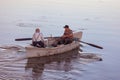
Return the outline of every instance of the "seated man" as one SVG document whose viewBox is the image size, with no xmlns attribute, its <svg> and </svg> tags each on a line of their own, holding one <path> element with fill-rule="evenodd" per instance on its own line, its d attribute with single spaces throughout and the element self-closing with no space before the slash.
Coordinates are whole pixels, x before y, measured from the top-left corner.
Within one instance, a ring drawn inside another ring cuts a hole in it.
<svg viewBox="0 0 120 80">
<path fill-rule="evenodd" d="M 58 44 L 66 44 L 64 45 L 71 43 L 72 43 L 73 39 L 73 33 L 71 29 L 70 29 L 68 25 L 65 25 L 64 28 L 65 29 L 64 32 L 63 36 L 61 38 L 58 42 Z"/>
<path fill-rule="evenodd" d="M 38 47 L 43 47 L 44 48 L 45 47 L 43 34 L 41 32 L 40 34 L 40 29 L 38 27 L 35 31 L 34 35 L 33 33 L 32 41 L 32 45 Z"/>
</svg>

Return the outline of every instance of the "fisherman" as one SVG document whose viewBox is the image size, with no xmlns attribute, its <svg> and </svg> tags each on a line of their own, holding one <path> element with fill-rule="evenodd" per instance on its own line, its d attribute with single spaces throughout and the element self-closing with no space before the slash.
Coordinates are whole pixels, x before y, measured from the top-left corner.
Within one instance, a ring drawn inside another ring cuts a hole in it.
<svg viewBox="0 0 120 80">
<path fill-rule="evenodd" d="M 64 33 L 61 38 L 61 41 L 58 42 L 58 44 L 66 44 L 64 45 L 71 43 L 72 43 L 73 39 L 73 31 L 68 27 L 70 26 L 66 25 L 64 26 L 64 30 L 65 28 Z"/>
<path fill-rule="evenodd" d="M 33 46 L 41 48 L 41 47 L 44 48 L 45 47 L 43 34 L 41 33 L 39 28 L 36 28 L 35 33 L 33 35 L 32 40 L 32 44 Z"/>
</svg>

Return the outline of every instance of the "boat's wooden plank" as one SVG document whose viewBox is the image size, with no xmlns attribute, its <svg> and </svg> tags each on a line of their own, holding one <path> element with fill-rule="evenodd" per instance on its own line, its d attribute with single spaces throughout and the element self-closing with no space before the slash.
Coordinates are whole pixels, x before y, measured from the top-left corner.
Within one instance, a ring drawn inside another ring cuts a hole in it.
<svg viewBox="0 0 120 80">
<path fill-rule="evenodd" d="M 77 38 L 81 39 L 82 37 L 82 32 L 76 32 L 73 34 L 75 38 Z"/>
</svg>

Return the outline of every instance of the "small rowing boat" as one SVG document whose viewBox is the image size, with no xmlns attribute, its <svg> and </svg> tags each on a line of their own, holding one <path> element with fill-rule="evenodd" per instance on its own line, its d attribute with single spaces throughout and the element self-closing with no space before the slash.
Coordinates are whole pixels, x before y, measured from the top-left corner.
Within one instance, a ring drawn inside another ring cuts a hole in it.
<svg viewBox="0 0 120 80">
<path fill-rule="evenodd" d="M 64 53 L 72 50 L 76 48 L 80 47 L 80 42 L 77 40 L 75 40 L 71 43 L 66 45 L 62 44 L 63 45 L 59 45 L 56 47 L 52 47 L 51 44 L 53 44 L 55 42 L 55 38 L 53 37 L 48 37 L 45 43 L 47 46 L 46 48 L 41 48 L 35 47 L 30 45 L 26 47 L 26 51 L 27 57 L 35 57 L 48 56 L 58 54 Z M 82 32 L 76 32 L 72 34 L 75 36 L 73 37 L 78 39 L 81 40 L 82 36 Z"/>
</svg>

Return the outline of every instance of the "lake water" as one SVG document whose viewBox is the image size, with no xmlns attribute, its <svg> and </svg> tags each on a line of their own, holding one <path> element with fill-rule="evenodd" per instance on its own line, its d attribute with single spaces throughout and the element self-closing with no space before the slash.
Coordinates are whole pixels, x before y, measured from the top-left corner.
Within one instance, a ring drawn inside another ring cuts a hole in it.
<svg viewBox="0 0 120 80">
<path fill-rule="evenodd" d="M 120 49 L 120 15 L 119 17 L 120 11 L 119 0 L 64 0 L 11 0 L 0 0 L 0 46 L 16 45 L 23 46 L 27 45 L 31 43 L 31 41 L 30 41 L 17 42 L 13 40 L 17 38 L 27 37 L 31 37 L 34 32 L 35 28 L 39 27 L 44 35 L 45 36 L 61 36 L 63 32 L 63 26 L 67 24 L 68 24 L 73 31 L 83 31 L 83 35 L 82 40 L 91 43 L 96 44 L 103 47 L 105 49 L 99 49 L 83 44 L 84 47 L 80 48 L 84 51 L 82 52 L 93 53 L 99 55 L 102 57 L 103 61 L 87 62 L 86 60 L 82 60 L 78 57 L 70 58 L 72 56 L 64 55 L 67 56 L 63 60 L 58 58 L 59 59 L 53 59 L 56 57 L 48 58 L 36 58 L 26 59 L 25 57 L 25 53 L 23 52 L 16 53 L 16 51 L 11 51 L 0 49 L 0 80 L 119 80 L 120 76 L 119 77 L 120 71 L 120 53 L 119 55 Z M 66 58 L 67 60 L 69 56 L 70 60 L 66 63 Z M 28 63 L 30 62 L 37 62 L 35 63 Z M 34 69 L 38 67 L 38 70 Z"/>
</svg>

